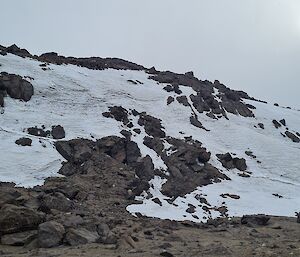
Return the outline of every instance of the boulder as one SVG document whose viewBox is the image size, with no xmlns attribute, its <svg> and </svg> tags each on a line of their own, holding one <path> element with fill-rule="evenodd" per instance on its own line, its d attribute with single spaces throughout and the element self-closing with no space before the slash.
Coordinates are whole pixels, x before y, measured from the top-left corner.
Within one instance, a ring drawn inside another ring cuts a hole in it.
<svg viewBox="0 0 300 257">
<path fill-rule="evenodd" d="M 109 228 L 107 224 L 106 223 L 102 223 L 97 225 L 97 232 L 99 236 L 98 240 L 97 241 L 98 243 L 109 244 L 115 244 L 117 243 L 117 239 L 116 237 Z"/>
<path fill-rule="evenodd" d="M 63 127 L 59 125 L 55 126 L 52 126 L 51 134 L 54 139 L 61 139 L 65 138 L 65 131 Z"/>
<path fill-rule="evenodd" d="M 72 246 L 76 246 L 81 244 L 94 243 L 99 239 L 99 236 L 97 232 L 95 231 L 93 232 L 88 230 L 84 228 L 81 228 L 75 229 L 72 228 L 67 231 L 65 238 L 66 243 Z"/>
<path fill-rule="evenodd" d="M 54 221 L 49 221 L 39 225 L 38 230 L 38 243 L 39 247 L 46 248 L 54 247 L 60 245 L 62 242 L 65 232 L 63 225 Z"/>
<path fill-rule="evenodd" d="M 36 229 L 37 228 L 39 224 L 43 222 L 45 216 L 42 214 L 32 209 L 26 207 L 22 207 L 9 204 L 5 204 L 0 210 L 0 233 L 5 234 L 19 232 Z"/>
<path fill-rule="evenodd" d="M 298 143 L 300 142 L 300 138 L 296 136 L 296 135 L 289 131 L 287 131 L 286 130 L 285 135 L 290 138 L 293 142 Z"/>
<path fill-rule="evenodd" d="M 272 122 L 276 129 L 277 129 L 282 126 L 278 121 L 274 119 L 273 121 L 272 119 Z"/>
<path fill-rule="evenodd" d="M 31 83 L 25 80 L 20 76 L 12 74 L 4 73 L 2 72 L 0 76 L 0 90 L 5 90 L 10 97 L 21 100 L 28 101 L 30 100 L 34 93 L 34 89 Z"/>
<path fill-rule="evenodd" d="M 245 225 L 249 225 L 251 226 L 255 225 L 262 226 L 266 226 L 267 224 L 270 219 L 270 217 L 266 215 L 260 214 L 256 215 L 244 215 L 241 219 L 241 224 Z"/>
<path fill-rule="evenodd" d="M 33 141 L 29 138 L 24 137 L 22 138 L 21 138 L 15 141 L 15 142 L 17 145 L 26 146 L 31 146 L 32 142 Z"/>
<path fill-rule="evenodd" d="M 174 102 L 174 98 L 171 96 L 170 95 L 167 99 L 167 105 L 172 104 L 170 103 Z"/>
<path fill-rule="evenodd" d="M 29 231 L 22 232 L 16 233 L 3 235 L 1 238 L 1 244 L 5 245 L 20 246 L 27 245 L 37 237 L 37 230 L 31 230 Z"/>
<path fill-rule="evenodd" d="M 53 193 L 47 194 L 41 197 L 40 202 L 41 200 L 41 203 L 39 209 L 44 212 L 48 213 L 49 212 L 53 209 L 64 212 L 67 212 L 71 210 L 72 206 L 72 201 L 68 199 L 65 195 L 59 192 L 55 192 Z"/>
</svg>

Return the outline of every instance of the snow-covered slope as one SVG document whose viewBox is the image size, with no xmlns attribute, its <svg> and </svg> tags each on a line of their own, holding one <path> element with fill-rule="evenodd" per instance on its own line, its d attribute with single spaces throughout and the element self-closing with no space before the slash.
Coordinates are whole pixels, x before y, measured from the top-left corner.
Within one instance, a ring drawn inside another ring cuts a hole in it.
<svg viewBox="0 0 300 257">
<path fill-rule="evenodd" d="M 44 179 L 49 176 L 56 176 L 63 160 L 53 145 L 54 139 L 37 137 L 27 134 L 26 129 L 34 126 L 50 128 L 54 125 L 62 125 L 66 132 L 66 140 L 79 137 L 95 139 L 110 135 L 123 136 L 119 133 L 125 126 L 113 119 L 107 119 L 101 115 L 111 106 L 121 106 L 128 110 L 135 109 L 161 119 L 166 135 L 178 138 L 190 136 L 200 141 L 212 154 L 210 162 L 231 179 L 199 188 L 184 197 L 178 197 L 173 203 L 169 203 L 166 196 L 162 195 L 160 188 L 165 180 L 157 176 L 150 182 L 154 185 L 150 190 L 152 197 L 148 199 L 141 196 L 142 204 L 128 206 L 127 211 L 134 213 L 138 212 L 147 216 L 180 220 L 186 219 L 196 221 L 219 216 L 220 212 L 212 209 L 210 215 L 203 210 L 202 206 L 213 207 L 227 206 L 229 216 L 240 216 L 244 214 L 260 213 L 289 216 L 293 216 L 300 205 L 300 170 L 300 144 L 292 142 L 289 138 L 282 135 L 287 129 L 283 126 L 277 130 L 271 121 L 285 119 L 290 132 L 300 131 L 300 112 L 250 100 L 243 101 L 254 106 L 255 118 L 239 116 L 227 113 L 229 120 L 224 118 L 216 120 L 210 118 L 203 114 L 197 113 L 199 119 L 208 131 L 196 127 L 190 124 L 191 109 L 175 101 L 167 106 L 167 98 L 173 94 L 162 89 L 164 85 L 148 78 L 148 74 L 143 71 L 121 70 L 108 69 L 100 71 L 69 65 L 47 65 L 51 69 L 44 70 L 39 66 L 41 62 L 9 54 L 0 58 L 0 71 L 21 75 L 33 84 L 35 92 L 30 101 L 24 102 L 7 97 L 0 116 L 0 181 L 9 181 L 28 187 L 43 183 Z M 236 169 L 228 170 L 223 167 L 215 155 L 227 152 L 233 153 L 246 159 L 250 177 L 240 177 Z M 166 165 L 154 151 L 143 144 L 143 139 L 146 134 L 144 128 L 137 123 L 137 119 L 132 117 L 133 126 L 142 130 L 140 134 L 133 132 L 132 140 L 136 142 L 140 148 L 143 156 L 150 155 L 156 168 L 166 170 Z M 21 147 L 14 142 L 23 135 L 33 140 L 32 147 Z M 189 96 L 196 93 L 191 87 L 179 86 L 183 95 Z M 190 203 L 196 207 L 195 212 L 191 213 L 186 212 Z M 225 198 L 221 194 L 239 195 L 239 200 L 229 197 Z M 205 197 L 209 203 L 199 203 L 199 195 Z M 244 151 L 252 151 L 256 158 L 246 155 Z M 150 200 L 156 197 L 160 199 L 161 205 Z M 127 80 L 137 80 L 142 83 L 133 84 Z M 258 123 L 264 123 L 265 129 L 259 128 Z"/>
</svg>

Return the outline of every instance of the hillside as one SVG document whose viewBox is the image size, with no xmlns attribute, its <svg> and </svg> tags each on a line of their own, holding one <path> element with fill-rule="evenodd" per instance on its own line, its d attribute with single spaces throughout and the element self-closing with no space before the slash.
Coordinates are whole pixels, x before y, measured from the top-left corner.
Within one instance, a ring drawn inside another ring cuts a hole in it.
<svg viewBox="0 0 300 257">
<path fill-rule="evenodd" d="M 0 181 L 13 183 L 2 183 L 0 199 L 0 225 L 8 229 L 0 229 L 2 235 L 31 230 L 33 239 L 38 225 L 46 221 L 53 221 L 63 224 L 64 236 L 55 245 L 61 244 L 78 245 L 78 231 L 69 232 L 74 226 L 65 224 L 65 214 L 70 215 L 71 223 L 90 232 L 88 243 L 99 241 L 99 224 L 107 224 L 112 236 L 105 237 L 109 244 L 116 244 L 121 232 L 117 224 L 121 219 L 135 223 L 139 219 L 158 218 L 176 221 L 209 222 L 216 218 L 240 217 L 244 215 L 261 214 L 276 216 L 294 217 L 300 206 L 299 186 L 300 144 L 300 111 L 258 100 L 244 92 L 232 90 L 218 81 L 211 82 L 199 80 L 190 72 L 179 74 L 167 71 L 160 71 L 115 58 L 85 58 L 63 57 L 51 52 L 37 57 L 16 46 L 0 48 L 0 102 L 1 106 L 0 125 Z M 21 226 L 17 228 L 1 217 L 9 212 L 14 215 L 34 209 L 36 217 L 33 225 L 31 219 L 23 221 L 30 227 L 25 229 Z M 286 219 L 296 225 L 295 219 Z M 84 219 L 77 224 L 79 218 Z"/>
</svg>

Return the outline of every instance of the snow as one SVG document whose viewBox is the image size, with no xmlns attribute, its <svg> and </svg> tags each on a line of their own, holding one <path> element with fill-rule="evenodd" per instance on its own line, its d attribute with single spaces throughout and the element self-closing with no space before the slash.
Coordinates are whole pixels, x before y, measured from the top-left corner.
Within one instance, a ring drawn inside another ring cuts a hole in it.
<svg viewBox="0 0 300 257">
<path fill-rule="evenodd" d="M 143 204 L 127 206 L 127 210 L 132 213 L 139 212 L 146 216 L 178 220 L 202 221 L 221 215 L 218 211 L 211 210 L 210 215 L 201 208 L 208 205 L 199 202 L 196 198 L 200 195 L 204 196 L 212 207 L 227 206 L 229 216 L 240 216 L 244 214 L 263 213 L 276 215 L 293 216 L 295 211 L 299 211 L 300 201 L 299 189 L 300 185 L 299 167 L 300 145 L 281 135 L 286 131 L 284 127 L 276 129 L 272 123 L 273 119 L 280 120 L 284 118 L 290 132 L 300 131 L 300 112 L 267 104 L 246 100 L 244 101 L 255 106 L 255 118 L 249 118 L 228 114 L 229 120 L 224 119 L 214 120 L 199 112 L 194 108 L 186 107 L 176 101 L 167 106 L 167 97 L 173 95 L 163 90 L 163 86 L 148 78 L 148 74 L 142 71 L 105 70 L 97 71 L 71 65 L 49 65 L 50 70 L 43 71 L 37 61 L 8 54 L 7 56 L 0 56 L 0 70 L 34 78 L 31 82 L 35 89 L 35 94 L 29 102 L 24 102 L 5 97 L 5 107 L 0 115 L 0 181 L 11 181 L 27 187 L 42 184 L 47 176 L 58 176 L 57 172 L 61 166 L 63 159 L 54 148 L 53 144 L 55 140 L 36 137 L 23 132 L 29 127 L 45 125 L 48 130 L 53 125 L 61 125 L 66 129 L 66 140 L 79 137 L 96 138 L 111 135 L 121 136 L 120 131 L 124 129 L 122 124 L 112 119 L 104 118 L 101 113 L 107 111 L 109 106 L 120 105 L 128 110 L 135 109 L 161 119 L 167 135 L 179 138 L 191 135 L 202 143 L 212 154 L 210 162 L 232 179 L 202 187 L 187 195 L 176 199 L 173 204 L 168 203 L 168 198 L 161 194 L 160 189 L 165 180 L 157 176 L 152 181 L 151 198 L 143 197 Z M 216 154 L 230 152 L 247 159 L 248 171 L 252 173 L 250 178 L 239 177 L 237 170 L 225 170 L 217 159 Z M 135 127 L 141 129 L 141 134 L 133 133 L 132 140 L 138 144 L 143 156 L 149 155 L 157 169 L 166 170 L 166 165 L 156 153 L 143 144 L 143 139 L 146 134 L 143 128 L 137 124 L 137 118 L 129 116 Z M 193 110 L 203 125 L 209 132 L 193 126 L 188 122 Z M 30 137 L 33 141 L 31 148 L 15 145 L 15 140 L 23 136 Z M 196 93 L 192 88 L 180 86 L 183 95 L 189 96 Z M 226 193 L 239 195 L 241 199 L 222 198 L 220 195 Z M 196 212 L 192 214 L 185 212 L 189 204 L 196 206 Z M 165 148 L 171 154 L 171 145 L 164 141 Z M 256 159 L 246 155 L 244 151 L 252 151 Z M 157 197 L 162 203 L 162 207 L 151 200 Z M 131 79 L 144 83 L 136 85 L 128 82 Z M 265 125 L 265 129 L 261 129 L 256 125 L 261 122 Z M 214 89 L 214 94 L 217 100 L 218 89 Z M 272 194 L 279 194 L 283 198 L 278 198 Z"/>
</svg>

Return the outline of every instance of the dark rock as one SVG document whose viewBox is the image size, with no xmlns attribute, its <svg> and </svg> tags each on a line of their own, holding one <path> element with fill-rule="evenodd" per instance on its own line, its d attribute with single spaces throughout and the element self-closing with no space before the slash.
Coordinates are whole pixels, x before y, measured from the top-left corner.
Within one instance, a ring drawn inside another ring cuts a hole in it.
<svg viewBox="0 0 300 257">
<path fill-rule="evenodd" d="M 0 187 L 0 209 L 3 205 L 8 204 L 17 204 L 17 200 L 21 195 L 21 193 L 17 191 L 14 187 Z"/>
<path fill-rule="evenodd" d="M 294 134 L 291 132 L 287 131 L 286 130 L 285 135 L 290 138 L 293 142 L 298 143 L 300 142 L 300 138 L 298 137 Z"/>
<path fill-rule="evenodd" d="M 173 257 L 175 256 L 171 253 L 167 251 L 164 251 L 160 253 L 160 256 L 167 257 Z"/>
<path fill-rule="evenodd" d="M 277 129 L 282 126 L 278 121 L 274 119 L 273 121 L 272 121 L 276 129 L 277 127 Z"/>
<path fill-rule="evenodd" d="M 133 131 L 138 134 L 142 133 L 140 132 L 142 131 L 138 128 L 134 128 Z"/>
<path fill-rule="evenodd" d="M 285 119 L 283 119 L 279 121 L 283 126 L 286 126 L 286 122 Z"/>
<path fill-rule="evenodd" d="M 19 232 L 36 229 L 40 223 L 42 223 L 44 219 L 44 215 L 40 213 L 29 208 L 16 206 L 10 204 L 6 204 L 1 208 L 0 213 L 0 233 L 5 234 Z"/>
<path fill-rule="evenodd" d="M 298 223 L 300 223 L 300 212 L 296 212 L 297 222 Z"/>
<path fill-rule="evenodd" d="M 161 206 L 162 206 L 162 202 L 158 199 L 160 198 L 153 198 L 152 201 L 157 204 Z"/>
<path fill-rule="evenodd" d="M 50 132 L 49 130 L 45 131 L 43 130 L 45 129 L 35 127 L 31 127 L 27 129 L 28 133 L 31 135 L 37 136 L 40 137 L 48 137 L 50 136 Z"/>
<path fill-rule="evenodd" d="M 30 100 L 34 93 L 34 89 L 31 83 L 25 80 L 20 76 L 12 74 L 4 73 L 2 72 L 0 76 L 0 90 L 5 90 L 10 97 L 13 98 L 28 101 Z"/>
<path fill-rule="evenodd" d="M 127 80 L 128 82 L 134 84 L 135 85 L 139 84 L 135 81 L 130 79 L 131 80 Z"/>
<path fill-rule="evenodd" d="M 190 105 L 186 96 L 180 96 L 176 97 L 176 99 L 177 101 L 185 106 L 190 106 Z"/>
<path fill-rule="evenodd" d="M 266 215 L 260 214 L 258 215 L 244 215 L 241 219 L 241 224 L 246 225 L 253 225 L 266 226 L 268 222 L 270 219 L 270 217 Z"/>
<path fill-rule="evenodd" d="M 5 245 L 20 246 L 26 245 L 28 244 L 37 237 L 37 230 L 32 230 L 23 232 L 16 233 L 3 235 L 1 238 L 1 244 Z"/>
<path fill-rule="evenodd" d="M 106 117 L 110 116 L 109 117 L 113 118 L 118 121 L 123 122 L 124 126 L 125 125 L 129 123 L 128 114 L 127 110 L 125 109 L 121 106 L 112 106 L 114 107 L 109 107 L 109 112 L 103 113 L 103 116 Z"/>
<path fill-rule="evenodd" d="M 199 128 L 204 129 L 203 125 L 202 124 L 195 116 L 191 116 L 190 119 L 190 123 L 194 126 Z"/>
<path fill-rule="evenodd" d="M 243 158 L 232 158 L 231 154 L 229 153 L 225 153 L 227 154 L 217 154 L 218 159 L 219 159 L 223 166 L 224 167 L 228 169 L 232 169 L 236 168 L 240 170 L 240 171 L 244 171 L 247 169 L 246 160 Z"/>
<path fill-rule="evenodd" d="M 138 122 L 138 123 L 140 126 L 144 126 L 145 132 L 150 136 L 161 138 L 164 138 L 166 135 L 161 124 L 161 120 L 146 114 L 140 114 L 140 116 Z"/>
<path fill-rule="evenodd" d="M 67 231 L 65 238 L 66 243 L 72 246 L 76 246 L 81 244 L 94 243 L 99 239 L 99 236 L 97 232 L 96 231 L 92 232 L 84 228 L 82 228 L 74 229 L 72 228 Z"/>
<path fill-rule="evenodd" d="M 258 126 L 262 129 L 264 129 L 264 124 L 262 123 L 258 123 Z"/>
<path fill-rule="evenodd" d="M 0 107 L 4 107 L 4 95 L 0 93 Z"/>
<path fill-rule="evenodd" d="M 132 133 L 131 132 L 126 130 L 122 130 L 121 132 L 120 130 L 120 134 L 121 134 L 127 139 L 125 140 L 130 140 L 132 135 Z"/>
<path fill-rule="evenodd" d="M 196 207 L 191 204 L 189 204 L 189 208 L 185 211 L 188 213 L 194 213 L 196 208 Z"/>
<path fill-rule="evenodd" d="M 65 131 L 63 127 L 59 125 L 55 126 L 52 126 L 51 134 L 54 139 L 61 139 L 65 138 Z"/>
<path fill-rule="evenodd" d="M 38 230 L 38 243 L 39 247 L 46 248 L 54 247 L 60 245 L 64 236 L 65 230 L 63 226 L 63 225 L 54 221 L 49 221 L 39 225 Z"/>
<path fill-rule="evenodd" d="M 53 192 L 55 193 L 47 194 L 41 197 L 40 202 L 41 202 L 40 207 L 39 209 L 44 212 L 48 213 L 53 209 L 61 211 L 66 212 L 70 211 L 72 207 L 72 201 L 71 201 L 63 194 L 59 192 Z"/>
<path fill-rule="evenodd" d="M 32 142 L 33 141 L 29 138 L 22 137 L 24 138 L 21 138 L 15 141 L 15 142 L 17 145 L 26 146 L 31 146 Z"/>
<path fill-rule="evenodd" d="M 31 55 L 26 49 L 22 49 L 17 46 L 17 45 L 14 44 L 6 48 L 6 50 L 7 52 L 12 54 L 17 55 L 24 58 L 25 57 L 31 57 Z"/>
<path fill-rule="evenodd" d="M 245 171 L 247 169 L 246 160 L 243 158 L 233 158 L 233 162 L 236 168 L 241 171 Z"/>
<path fill-rule="evenodd" d="M 278 107 L 280 105 L 277 103 L 273 103 L 275 104 L 273 105 Z"/>
<path fill-rule="evenodd" d="M 172 104 L 170 103 L 174 102 L 174 98 L 171 96 L 170 95 L 167 99 L 167 105 Z"/>
</svg>

